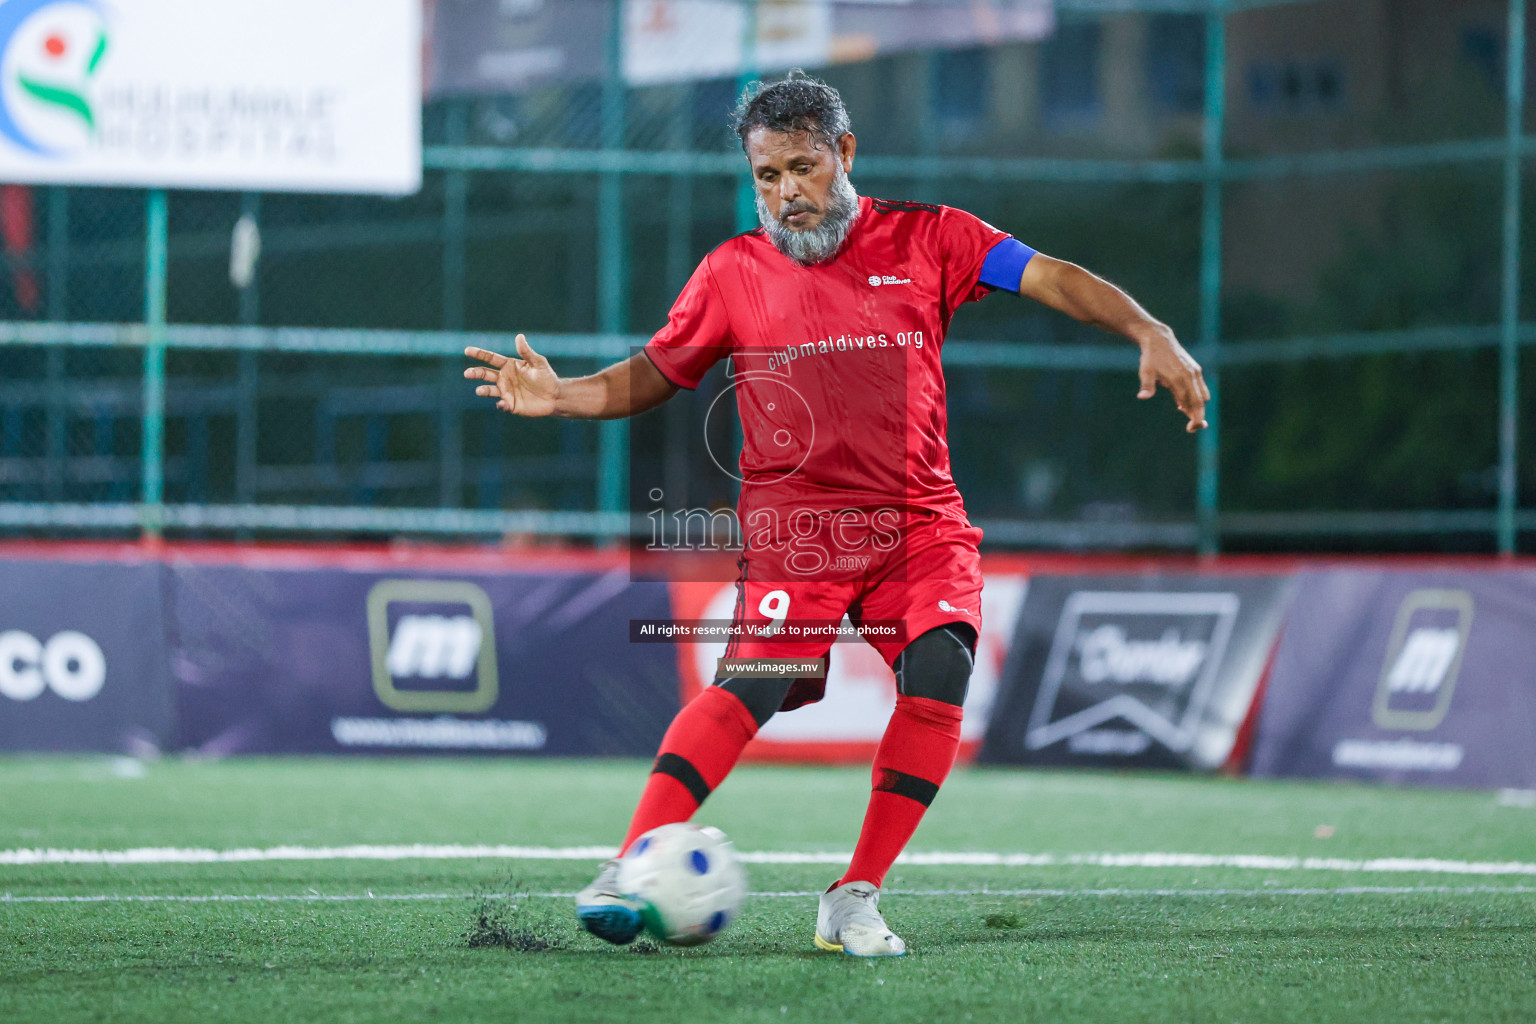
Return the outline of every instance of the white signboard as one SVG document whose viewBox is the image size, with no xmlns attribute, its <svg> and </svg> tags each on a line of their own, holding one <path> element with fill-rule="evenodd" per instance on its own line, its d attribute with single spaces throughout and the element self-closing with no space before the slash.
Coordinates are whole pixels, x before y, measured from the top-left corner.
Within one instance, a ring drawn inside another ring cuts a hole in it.
<svg viewBox="0 0 1536 1024">
<path fill-rule="evenodd" d="M 126 186 L 405 194 L 420 188 L 420 0 L 0 0 L 0 181 Z"/>
<path fill-rule="evenodd" d="M 759 4 L 753 12 L 737 0 L 630 0 L 625 4 L 624 75 L 629 82 L 641 85 L 734 75 L 748 63 L 765 69 L 826 64 L 831 53 L 832 35 L 832 7 L 823 0 L 783 0 L 770 4 Z M 751 61 L 747 61 L 748 32 L 756 29 Z"/>
</svg>

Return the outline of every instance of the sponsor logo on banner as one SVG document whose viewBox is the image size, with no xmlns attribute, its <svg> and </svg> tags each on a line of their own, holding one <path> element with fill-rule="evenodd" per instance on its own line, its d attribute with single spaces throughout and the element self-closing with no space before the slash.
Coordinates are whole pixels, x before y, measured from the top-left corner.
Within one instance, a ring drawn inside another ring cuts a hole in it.
<svg viewBox="0 0 1536 1024">
<path fill-rule="evenodd" d="M 374 691 L 385 706 L 400 712 L 455 714 L 484 712 L 496 704 L 499 693 L 492 605 L 482 588 L 467 582 L 415 580 L 385 580 L 375 585 L 368 594 L 367 607 Z"/>
<path fill-rule="evenodd" d="M 1242 604 L 1235 593 L 1079 591 L 1071 594 L 1063 605 L 1025 736 L 1025 748 L 1036 751 L 1064 741 L 1073 753 L 1132 756 L 1144 752 L 1154 740 L 1176 753 L 1187 751 L 1193 743 Z M 1134 730 L 1100 728 L 1112 721 L 1129 722 Z"/>
<path fill-rule="evenodd" d="M 354 0 L 136 0 L 0 0 L 0 178 L 9 181 L 70 184 L 410 193 L 420 188 L 420 0 L 369 0 L 366 17 Z"/>
<path fill-rule="evenodd" d="M 42 158 L 57 159 L 85 149 L 96 136 L 98 121 L 93 84 L 110 50 L 110 29 L 106 9 L 95 0 L 11 0 L 0 5 L 0 136 L 18 148 Z"/>
<path fill-rule="evenodd" d="M 1444 719 L 1450 707 L 1473 617 L 1473 598 L 1466 590 L 1420 590 L 1412 591 L 1400 606 L 1386 653 L 1373 706 L 1373 719 L 1380 728 L 1425 731 L 1435 729 Z"/>
<path fill-rule="evenodd" d="M 107 665 L 104 653 L 95 640 L 81 632 L 65 630 L 54 635 L 45 643 L 23 630 L 0 631 L 0 694 L 14 701 L 31 701 L 50 688 L 59 697 L 72 702 L 87 702 L 99 694 L 106 681 Z"/>
<path fill-rule="evenodd" d="M 398 620 L 392 633 L 386 660 L 387 675 L 391 680 L 402 678 L 465 680 L 474 672 L 483 644 L 484 628 L 472 615 L 405 615 Z"/>
<path fill-rule="evenodd" d="M 1473 618 L 1473 596 L 1465 590 L 1419 589 L 1410 592 L 1400 604 L 1384 655 L 1372 706 L 1372 722 L 1382 730 L 1428 732 L 1440 726 L 1450 710 Z M 1332 750 L 1332 762 L 1339 767 L 1447 772 L 1460 768 L 1465 752 L 1461 744 L 1421 741 L 1408 736 L 1384 740 L 1350 738 L 1339 741 Z"/>
<path fill-rule="evenodd" d="M 487 553 L 470 567 L 455 556 L 425 550 L 405 556 L 386 552 L 304 557 L 304 565 L 252 565 L 242 560 L 179 558 L 165 569 L 175 644 L 169 655 L 181 702 L 176 734 L 184 748 L 209 756 L 278 753 L 536 752 L 566 756 L 652 756 L 677 706 L 676 652 L 667 644 L 631 646 L 627 628 L 635 619 L 669 621 L 671 608 L 665 585 L 631 581 L 621 555 L 528 561 L 522 553 Z"/>
</svg>

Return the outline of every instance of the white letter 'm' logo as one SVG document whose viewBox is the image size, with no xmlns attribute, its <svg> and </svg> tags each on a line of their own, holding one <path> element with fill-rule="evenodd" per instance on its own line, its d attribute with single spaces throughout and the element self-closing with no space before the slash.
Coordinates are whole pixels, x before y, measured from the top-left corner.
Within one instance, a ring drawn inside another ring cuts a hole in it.
<svg viewBox="0 0 1536 1024">
<path fill-rule="evenodd" d="M 389 672 L 394 678 L 466 679 L 475 668 L 482 644 L 482 628 L 473 616 L 405 615 L 397 623 L 385 662 Z"/>
<path fill-rule="evenodd" d="M 1387 689 L 1389 693 L 1434 693 L 1443 684 L 1460 648 L 1461 638 L 1459 630 L 1453 627 L 1443 628 L 1417 628 L 1409 635 L 1387 676 Z"/>
<path fill-rule="evenodd" d="M 367 600 L 370 654 L 375 695 L 385 707 L 409 713 L 478 714 L 496 705 L 499 691 L 493 609 L 488 595 L 478 585 L 465 581 L 399 579 L 380 581 L 370 589 Z M 391 627 L 391 604 L 413 605 L 400 611 Z M 424 604 L 449 605 L 435 614 L 420 607 Z M 403 689 L 395 683 L 406 679 L 419 681 Z M 473 689 L 462 688 L 462 681 L 473 681 Z"/>
<path fill-rule="evenodd" d="M 45 645 L 28 633 L 14 630 L 0 633 L 0 694 L 17 701 L 29 701 L 39 696 L 45 688 L 51 688 L 59 697 L 76 702 L 88 701 L 99 693 L 106 679 L 106 660 L 100 647 L 92 638 L 80 632 L 64 631 L 54 635 Z"/>
</svg>

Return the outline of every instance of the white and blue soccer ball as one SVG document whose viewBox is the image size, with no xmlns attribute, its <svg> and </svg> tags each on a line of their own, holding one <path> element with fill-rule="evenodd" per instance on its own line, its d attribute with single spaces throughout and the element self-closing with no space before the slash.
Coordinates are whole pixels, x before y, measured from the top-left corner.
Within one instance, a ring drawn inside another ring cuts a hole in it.
<svg viewBox="0 0 1536 1024">
<path fill-rule="evenodd" d="M 673 945 L 690 946 L 709 942 L 721 933 L 737 915 L 746 889 L 745 876 L 729 839 L 717 828 L 687 822 L 664 825 L 640 835 L 619 862 L 618 882 L 620 892 L 638 905 L 645 928 L 654 938 Z"/>
</svg>

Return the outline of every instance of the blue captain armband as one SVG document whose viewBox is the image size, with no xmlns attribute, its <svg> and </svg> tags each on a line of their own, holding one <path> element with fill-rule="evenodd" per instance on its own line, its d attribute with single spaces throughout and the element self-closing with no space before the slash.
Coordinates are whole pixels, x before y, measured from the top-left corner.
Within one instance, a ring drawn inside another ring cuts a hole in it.
<svg viewBox="0 0 1536 1024">
<path fill-rule="evenodd" d="M 1018 291 L 1022 273 L 1032 257 L 1036 255 L 1036 251 L 1011 237 L 1007 237 L 992 247 L 984 261 L 978 279 L 979 283 L 998 289 L 1014 292 Z"/>
</svg>

